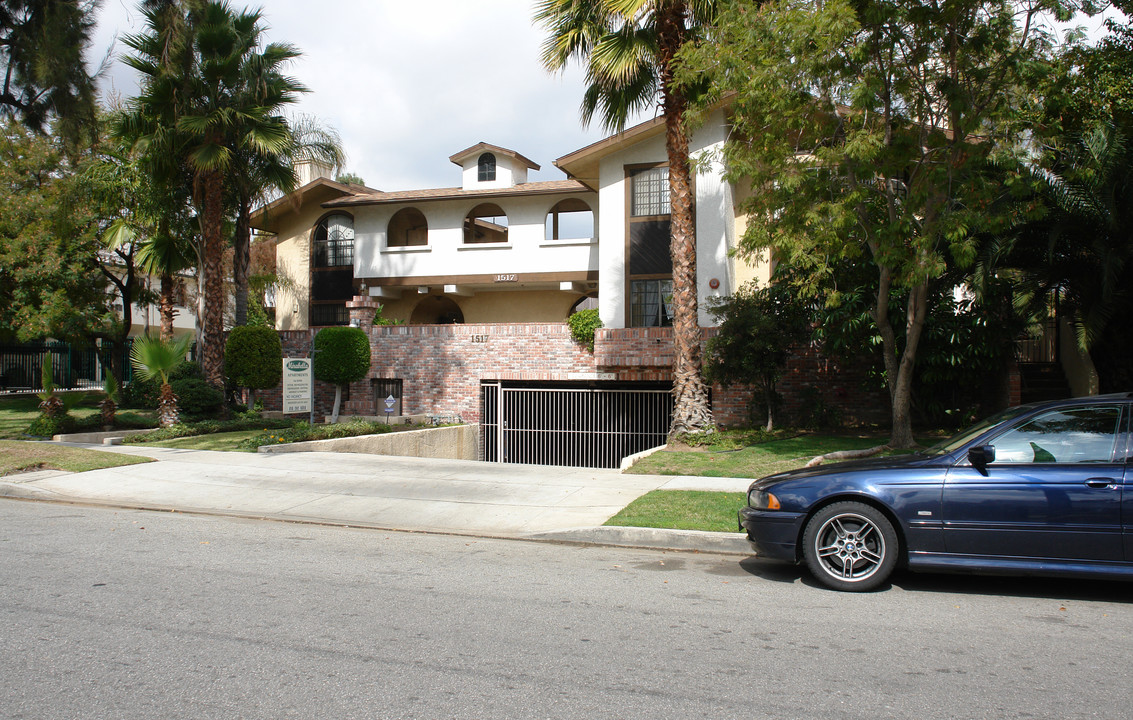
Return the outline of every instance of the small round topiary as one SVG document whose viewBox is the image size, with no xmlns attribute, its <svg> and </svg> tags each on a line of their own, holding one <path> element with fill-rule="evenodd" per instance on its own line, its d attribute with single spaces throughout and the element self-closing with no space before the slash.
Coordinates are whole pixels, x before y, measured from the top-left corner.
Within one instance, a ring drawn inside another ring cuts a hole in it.
<svg viewBox="0 0 1133 720">
<path fill-rule="evenodd" d="M 327 327 L 319 331 L 314 340 L 314 349 L 313 372 L 316 379 L 337 385 L 343 385 L 363 379 L 369 371 L 371 358 L 369 341 L 364 331 L 359 328 L 343 327 Z"/>
<path fill-rule="evenodd" d="M 235 386 L 252 389 L 267 389 L 276 387 L 282 380 L 282 348 L 278 333 L 272 328 L 260 326 L 242 326 L 233 328 L 228 337 L 225 352 L 225 372 L 227 377 Z"/>
<path fill-rule="evenodd" d="M 370 344 L 366 334 L 361 328 L 343 327 L 330 327 L 320 330 L 316 335 L 314 341 L 314 355 L 312 369 L 315 378 L 321 381 L 332 383 L 337 387 L 332 412 L 332 422 L 337 422 L 341 402 L 342 388 L 350 383 L 364 379 L 369 372 L 371 359 Z"/>
</svg>

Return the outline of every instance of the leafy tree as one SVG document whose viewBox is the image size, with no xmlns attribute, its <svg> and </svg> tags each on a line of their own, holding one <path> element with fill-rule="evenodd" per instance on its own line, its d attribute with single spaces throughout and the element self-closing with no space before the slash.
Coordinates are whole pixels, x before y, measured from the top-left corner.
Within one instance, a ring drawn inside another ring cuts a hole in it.
<svg viewBox="0 0 1133 720">
<path fill-rule="evenodd" d="M 1014 281 L 1020 300 L 1031 299 L 1034 312 L 1047 312 L 1051 296 L 1058 298 L 1060 315 L 1070 318 L 1076 330 L 1078 346 L 1093 356 L 1104 391 L 1126 390 L 1130 378 L 1126 324 L 1133 309 L 1133 116 L 1119 115 L 1122 124 L 1097 127 L 1083 135 L 1059 140 L 1036 173 L 1039 183 L 1036 195 L 1021 199 L 1020 203 L 1040 202 L 1040 211 L 992 239 L 984 259 L 988 273 L 1005 274 Z"/>
<path fill-rule="evenodd" d="M 238 387 L 246 388 L 250 391 L 249 408 L 255 406 L 255 390 L 273 388 L 279 385 L 282 377 L 282 345 L 278 334 L 273 328 L 244 326 L 233 328 L 229 334 L 225 351 L 226 371 L 227 378 Z"/>
<path fill-rule="evenodd" d="M 0 328 L 22 341 L 50 337 L 82 343 L 106 328 L 112 316 L 106 282 L 96 261 L 101 248 L 89 199 L 76 188 L 72 166 L 63 151 L 62 142 L 58 136 L 35 134 L 16 122 L 0 120 Z"/>
<path fill-rule="evenodd" d="M 329 327 L 321 329 L 316 335 L 313 344 L 314 356 L 312 369 L 315 379 L 334 384 L 336 389 L 331 422 L 336 423 L 338 418 L 343 386 L 364 379 L 369 372 L 371 360 L 369 339 L 361 328 L 345 327 Z"/>
<path fill-rule="evenodd" d="M 709 431 L 714 425 L 708 401 L 708 386 L 703 382 L 696 277 L 696 243 L 686 115 L 689 108 L 689 86 L 673 82 L 674 57 L 684 44 L 698 37 L 701 29 L 715 14 L 716 0 L 539 0 L 534 18 L 550 32 L 543 46 L 542 63 L 551 70 L 560 70 L 574 59 L 585 65 L 588 86 L 583 97 L 582 118 L 588 124 L 597 112 L 608 130 L 621 130 L 632 113 L 653 107 L 658 99 L 665 118 L 671 206 L 671 254 L 673 263 L 674 391 L 675 401 L 670 436 Z"/>
<path fill-rule="evenodd" d="M 159 379 L 161 384 L 160 395 L 157 408 L 160 427 L 168 427 L 177 423 L 179 416 L 178 399 L 170 383 L 170 374 L 175 368 L 183 363 L 193 340 L 192 335 L 184 335 L 174 340 L 168 341 L 151 337 L 143 337 L 135 340 L 131 349 L 131 361 L 135 370 L 142 378 L 150 380 Z"/>
<path fill-rule="evenodd" d="M 778 398 L 775 386 L 795 346 L 806 340 L 809 334 L 809 319 L 806 307 L 792 297 L 788 288 L 778 285 L 760 288 L 750 283 L 740 288 L 733 296 L 709 299 L 710 311 L 719 323 L 718 334 L 708 341 L 705 368 L 707 379 L 728 386 L 735 384 L 749 384 L 755 386 L 751 404 L 761 403 L 765 409 L 766 431 L 772 431 Z"/>
<path fill-rule="evenodd" d="M 351 184 L 364 186 L 365 182 L 362 177 L 352 173 L 344 172 L 336 175 L 335 180 L 337 182 L 345 184 Z"/>
<path fill-rule="evenodd" d="M 914 446 L 910 414 L 914 369 L 929 307 L 932 282 L 943 275 L 949 263 L 970 264 L 977 254 L 976 234 L 1002 220 L 989 211 L 1004 189 L 1002 168 L 1017 168 L 1023 134 L 1019 122 L 1028 115 L 1033 97 L 1027 90 L 1044 70 L 1052 42 L 1038 14 L 1051 9 L 1064 16 L 1070 7 L 1055 0 L 1018 5 L 1004 0 L 961 0 L 945 4 L 897 0 L 781 0 L 760 6 L 729 0 L 707 41 L 683 58 L 688 79 L 709 72 L 719 93 L 731 93 L 733 132 L 724 152 L 730 179 L 758 189 L 743 206 L 750 220 L 742 245 L 749 253 L 769 247 L 780 261 L 799 268 L 798 287 L 813 295 L 835 262 L 871 260 L 878 272 L 871 318 L 882 340 L 885 375 L 892 403 L 892 447 Z M 901 291 L 905 298 L 900 316 L 890 315 L 890 292 Z"/>
<path fill-rule="evenodd" d="M 45 132 L 53 118 L 57 120 L 59 133 L 70 142 L 77 142 L 95 128 L 96 100 L 94 77 L 86 71 L 83 54 L 89 47 L 98 3 L 88 0 L 0 0 L 0 60 L 4 67 L 4 80 L 0 92 L 0 118 L 8 120 L 17 119 L 36 132 Z"/>
</svg>

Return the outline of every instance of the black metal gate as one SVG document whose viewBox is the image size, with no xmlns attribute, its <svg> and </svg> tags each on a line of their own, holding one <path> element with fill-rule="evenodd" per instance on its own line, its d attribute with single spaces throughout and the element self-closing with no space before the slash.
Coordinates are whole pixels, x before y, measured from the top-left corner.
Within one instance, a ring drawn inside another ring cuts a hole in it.
<svg viewBox="0 0 1133 720">
<path fill-rule="evenodd" d="M 498 381 L 482 382 L 481 424 L 482 456 L 485 461 L 590 467 L 617 468 L 624 457 L 665 443 L 671 422 L 673 399 L 668 384 L 592 384 L 584 387 L 574 383 L 515 386 Z"/>
</svg>

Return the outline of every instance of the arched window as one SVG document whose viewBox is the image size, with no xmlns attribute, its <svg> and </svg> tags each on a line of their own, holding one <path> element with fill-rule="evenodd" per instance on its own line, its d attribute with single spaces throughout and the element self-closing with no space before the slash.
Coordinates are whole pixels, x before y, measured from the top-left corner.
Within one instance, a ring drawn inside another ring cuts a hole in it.
<svg viewBox="0 0 1133 720">
<path fill-rule="evenodd" d="M 428 244 L 428 224 L 425 215 L 415 208 L 403 208 L 393 215 L 387 229 L 387 247 L 395 247 L 423 246 Z"/>
<path fill-rule="evenodd" d="M 491 153 L 483 153 L 478 160 L 478 181 L 483 182 L 496 180 L 496 157 Z"/>
<path fill-rule="evenodd" d="M 345 303 L 354 295 L 353 261 L 354 249 L 353 217 L 343 214 L 332 214 L 323 218 L 315 227 L 312 238 L 309 322 L 310 326 L 346 325 L 349 320 Z"/>
<path fill-rule="evenodd" d="M 571 198 L 560 201 L 548 212 L 545 223 L 545 240 L 588 239 L 595 237 L 594 214 L 588 204 L 580 199 Z"/>
<path fill-rule="evenodd" d="M 508 219 L 505 213 L 498 205 L 491 203 L 485 203 L 475 207 L 466 217 L 464 223 L 464 244 L 499 243 L 505 243 L 508 239 Z"/>
<path fill-rule="evenodd" d="M 313 267 L 353 266 L 354 235 L 353 220 L 349 215 L 335 214 L 326 217 L 320 221 L 315 230 L 313 241 Z"/>
</svg>

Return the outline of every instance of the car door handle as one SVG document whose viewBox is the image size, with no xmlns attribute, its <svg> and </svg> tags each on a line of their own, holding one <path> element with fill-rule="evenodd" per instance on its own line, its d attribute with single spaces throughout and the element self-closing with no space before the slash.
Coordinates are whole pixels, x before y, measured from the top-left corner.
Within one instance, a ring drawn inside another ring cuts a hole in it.
<svg viewBox="0 0 1133 720">
<path fill-rule="evenodd" d="M 1116 481 L 1108 478 L 1090 478 L 1085 481 L 1085 486 L 1092 488 L 1105 488 L 1116 485 Z"/>
</svg>

